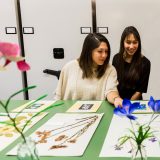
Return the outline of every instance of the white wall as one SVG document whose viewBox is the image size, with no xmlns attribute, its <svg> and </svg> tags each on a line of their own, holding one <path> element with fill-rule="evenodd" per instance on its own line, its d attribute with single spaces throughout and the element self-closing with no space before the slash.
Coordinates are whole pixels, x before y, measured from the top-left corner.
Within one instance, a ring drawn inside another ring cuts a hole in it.
<svg viewBox="0 0 160 160">
<path fill-rule="evenodd" d="M 21 0 L 21 8 L 23 20 L 22 23 L 24 27 L 34 27 L 36 33 L 32 35 L 26 34 L 24 36 L 25 52 L 27 61 L 31 64 L 31 70 L 27 73 L 28 77 L 28 85 L 37 85 L 37 88 L 29 92 L 30 99 L 34 99 L 38 96 L 47 93 L 48 95 L 47 99 L 53 99 L 53 93 L 56 87 L 58 81 L 57 78 L 51 75 L 49 76 L 43 73 L 43 70 L 47 68 L 55 70 L 61 70 L 61 69 L 65 63 L 72 59 L 78 58 L 80 54 L 83 40 L 86 35 L 80 34 L 80 27 L 91 27 L 92 23 L 91 14 L 91 0 L 30 0 Z M 64 48 L 64 52 L 65 56 L 64 59 L 53 59 L 53 48 Z"/>
</svg>

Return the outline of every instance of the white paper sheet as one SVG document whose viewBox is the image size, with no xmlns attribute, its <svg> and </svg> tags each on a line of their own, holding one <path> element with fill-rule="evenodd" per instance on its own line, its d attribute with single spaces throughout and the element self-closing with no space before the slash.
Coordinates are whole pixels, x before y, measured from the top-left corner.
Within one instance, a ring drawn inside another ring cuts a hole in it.
<svg viewBox="0 0 160 160">
<path fill-rule="evenodd" d="M 70 107 L 67 111 L 68 112 L 84 112 L 82 113 L 87 112 L 96 112 L 99 108 L 102 103 L 102 101 L 78 101 Z"/>
<path fill-rule="evenodd" d="M 125 117 L 123 118 L 116 115 L 114 115 L 109 129 L 104 142 L 100 155 L 100 157 L 131 157 L 131 153 L 129 153 L 131 150 L 131 146 L 129 142 L 126 142 L 122 149 L 121 150 L 117 150 L 115 149 L 115 145 L 118 144 L 118 138 L 119 138 L 129 133 L 128 128 L 132 129 L 131 128 L 130 120 L 129 119 Z M 157 141 L 155 142 L 150 141 L 152 140 L 146 140 L 144 144 L 145 146 L 147 157 L 160 157 L 160 148 Z M 137 114 L 134 116 L 138 117 L 137 121 L 142 124 L 149 121 L 151 117 L 151 115 L 147 114 Z M 158 131 L 156 135 L 160 140 L 160 137 L 160 117 L 158 117 L 152 124 L 151 126 L 155 129 L 154 130 Z"/>
<path fill-rule="evenodd" d="M 38 101 L 33 104 L 31 103 L 35 101 L 33 100 L 29 102 L 24 104 L 24 105 L 21 106 L 13 110 L 12 112 L 21 112 L 19 111 L 23 110 L 23 112 L 39 112 L 43 110 L 54 103 L 56 102 L 54 101 L 47 101 L 49 100 L 42 101 Z"/>
<path fill-rule="evenodd" d="M 0 122 L 0 151 L 6 147 L 19 137 L 20 137 L 20 134 L 15 131 L 14 127 L 10 125 L 2 124 Z M 20 128 L 22 128 L 26 122 L 28 120 L 36 113 L 22 113 L 17 116 L 17 122 L 20 124 L 16 125 Z M 46 115 L 48 114 L 46 113 L 41 113 L 41 114 L 37 116 L 34 118 L 33 119 L 27 126 L 24 131 L 24 132 L 28 130 L 30 128 Z M 3 116 L 1 116 L 0 119 L 1 122 L 6 122 L 11 123 L 8 118 L 9 117 Z M 10 115 L 13 117 L 15 117 L 17 113 L 11 113 Z M 6 113 L 2 113 L 0 114 L 4 114 Z"/>
<path fill-rule="evenodd" d="M 40 156 L 82 156 L 88 144 L 92 137 L 92 136 L 96 129 L 103 115 L 104 114 L 56 114 L 56 115 L 52 117 L 49 121 L 39 128 L 35 133 L 31 135 L 32 139 L 34 139 L 37 143 L 41 138 L 42 137 L 38 137 L 37 133 L 41 133 L 45 131 L 46 133 L 50 131 L 50 137 L 45 139 L 47 143 L 38 143 L 37 146 L 38 152 Z M 60 144 L 63 143 L 61 146 L 66 146 L 65 148 L 61 148 L 51 149 L 54 145 L 58 145 Z M 15 148 L 9 152 L 8 155 L 15 155 L 17 149 Z M 56 141 L 60 136 L 64 136 L 65 138 L 60 141 Z M 85 126 L 91 122 L 90 119 L 92 119 L 92 123 L 89 127 L 85 129 Z M 77 138 L 71 136 L 75 135 L 78 131 L 82 131 L 77 136 Z M 83 121 L 88 117 L 90 117 L 88 121 Z M 96 121 L 93 121 L 95 117 L 96 117 Z M 74 144 L 74 140 L 76 139 L 75 143 Z M 62 129 L 57 129 L 57 128 L 61 128 Z M 68 127 L 65 126 L 70 126 Z"/>
</svg>

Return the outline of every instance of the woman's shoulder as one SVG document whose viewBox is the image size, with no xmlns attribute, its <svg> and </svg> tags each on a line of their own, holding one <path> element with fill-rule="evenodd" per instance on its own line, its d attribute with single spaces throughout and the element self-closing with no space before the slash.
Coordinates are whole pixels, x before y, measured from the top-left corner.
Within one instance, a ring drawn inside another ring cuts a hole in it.
<svg viewBox="0 0 160 160">
<path fill-rule="evenodd" d="M 106 73 L 113 72 L 117 71 L 116 70 L 115 67 L 111 64 L 109 63 L 106 70 Z"/>
<path fill-rule="evenodd" d="M 115 69 L 115 67 L 111 64 L 109 62 L 107 68 L 110 69 Z"/>
<path fill-rule="evenodd" d="M 78 63 L 78 61 L 76 60 L 72 60 L 68 62 L 63 66 L 63 67 L 61 71 L 63 74 L 68 75 L 70 74 L 68 73 L 72 73 L 77 71 L 79 66 Z"/>
<path fill-rule="evenodd" d="M 113 57 L 114 58 L 119 58 L 120 57 L 120 53 L 116 53 Z"/>
<path fill-rule="evenodd" d="M 121 56 L 120 53 L 118 53 L 113 56 L 113 61 L 117 61 L 115 62 L 119 61 Z"/>
<path fill-rule="evenodd" d="M 114 67 L 118 68 L 119 66 L 123 61 L 122 62 L 120 53 L 116 53 L 118 54 L 115 54 L 113 58 L 112 63 Z"/>
<path fill-rule="evenodd" d="M 143 55 L 142 59 L 142 63 L 148 65 L 150 65 L 150 60 L 146 57 Z"/>
<path fill-rule="evenodd" d="M 147 57 L 143 56 L 142 59 L 142 69 L 145 71 L 150 71 L 151 66 L 151 62 L 150 61 Z"/>
<path fill-rule="evenodd" d="M 78 66 L 78 61 L 76 60 L 72 60 L 68 62 L 64 65 L 63 69 L 64 68 L 67 68 L 65 69 Z"/>
</svg>

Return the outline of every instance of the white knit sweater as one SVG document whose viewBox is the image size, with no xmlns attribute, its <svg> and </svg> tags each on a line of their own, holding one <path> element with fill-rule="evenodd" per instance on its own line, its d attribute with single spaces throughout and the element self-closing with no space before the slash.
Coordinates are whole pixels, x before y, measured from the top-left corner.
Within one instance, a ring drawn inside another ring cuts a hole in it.
<svg viewBox="0 0 160 160">
<path fill-rule="evenodd" d="M 55 95 L 55 100 L 105 100 L 108 93 L 112 91 L 117 91 L 117 87 L 118 83 L 117 78 L 117 74 L 115 68 L 111 65 L 109 63 L 105 73 L 100 79 L 94 78 L 87 78 L 83 79 L 82 76 L 82 71 L 77 60 L 72 60 L 64 66 L 61 72 L 60 79 L 59 79 Z"/>
</svg>

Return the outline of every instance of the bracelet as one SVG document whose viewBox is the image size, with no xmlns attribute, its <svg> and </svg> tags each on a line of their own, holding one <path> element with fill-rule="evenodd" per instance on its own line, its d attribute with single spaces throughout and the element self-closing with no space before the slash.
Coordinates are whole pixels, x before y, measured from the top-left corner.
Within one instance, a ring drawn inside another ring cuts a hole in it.
<svg viewBox="0 0 160 160">
<path fill-rule="evenodd" d="M 113 98 L 113 102 L 115 102 L 116 98 L 120 98 L 121 97 L 117 96 Z"/>
</svg>

